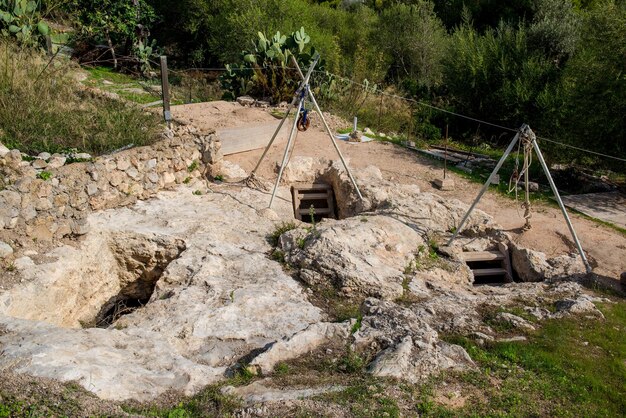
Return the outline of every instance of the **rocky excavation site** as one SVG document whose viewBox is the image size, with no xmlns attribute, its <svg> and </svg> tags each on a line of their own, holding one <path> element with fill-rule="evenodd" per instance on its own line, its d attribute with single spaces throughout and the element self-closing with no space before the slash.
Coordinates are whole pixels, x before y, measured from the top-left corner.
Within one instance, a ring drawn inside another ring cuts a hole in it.
<svg viewBox="0 0 626 418">
<path fill-rule="evenodd" d="M 458 239 L 449 247 L 445 245 L 468 208 L 466 202 L 387 179 L 376 165 L 355 168 L 354 174 L 364 198 L 360 200 L 342 165 L 333 159 L 297 156 L 291 159 L 272 209 L 268 209 L 272 178 L 261 177 L 257 188 L 244 183 L 247 171 L 221 156 L 219 136 L 177 127 L 162 143 L 51 169 L 53 179 L 42 179 L 32 165 L 7 150 L 0 158 L 2 168 L 11 182 L 0 192 L 2 271 L 0 298 L 0 368 L 4 377 L 3 394 L 47 393 L 52 405 L 71 390 L 77 410 L 47 409 L 51 415 L 139 416 L 143 404 L 172 406 L 209 392 L 214 409 L 201 410 L 198 415 L 278 416 L 416 416 L 414 393 L 398 388 L 423 385 L 444 374 L 478 371 L 477 361 L 459 341 L 468 339 L 479 345 L 523 341 L 545 322 L 581 318 L 603 321 L 595 302 L 613 303 L 612 299 L 584 287 L 589 278 L 576 252 L 550 256 L 523 246 L 483 211 L 475 211 Z M 334 206 L 328 217 L 303 216 L 295 220 L 290 187 L 312 183 L 330 185 Z M 346 400 L 363 396 L 350 391 L 356 380 L 363 382 L 373 398 L 393 397 L 397 409 L 386 414 L 368 405 L 362 411 Z M 471 393 L 461 388 L 441 402 L 462 405 Z"/>
</svg>

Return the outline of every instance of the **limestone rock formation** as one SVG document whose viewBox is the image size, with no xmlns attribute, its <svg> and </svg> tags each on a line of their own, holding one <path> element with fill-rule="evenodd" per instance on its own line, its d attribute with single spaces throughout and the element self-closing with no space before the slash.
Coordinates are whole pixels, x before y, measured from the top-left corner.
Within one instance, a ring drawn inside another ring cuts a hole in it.
<svg viewBox="0 0 626 418">
<path fill-rule="evenodd" d="M 288 232 L 281 237 L 281 246 L 286 255 L 286 261 L 303 269 L 319 273 L 326 281 L 347 295 L 359 294 L 392 300 L 402 295 L 403 270 L 412 259 L 419 246 L 424 244 L 423 238 L 414 230 L 405 224 L 387 216 L 370 216 L 349 218 L 337 221 L 330 220 L 322 222 L 309 231 L 301 228 Z"/>
</svg>

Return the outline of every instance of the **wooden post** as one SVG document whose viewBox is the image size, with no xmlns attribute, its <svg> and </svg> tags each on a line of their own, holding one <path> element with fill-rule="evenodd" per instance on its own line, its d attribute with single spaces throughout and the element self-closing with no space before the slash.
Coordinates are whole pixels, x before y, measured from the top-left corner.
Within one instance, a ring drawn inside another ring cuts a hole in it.
<svg viewBox="0 0 626 418">
<path fill-rule="evenodd" d="M 169 82 L 168 78 L 167 57 L 165 56 L 160 56 L 161 71 L 162 91 L 163 111 L 164 119 L 170 129 L 171 127 L 171 120 L 170 101 Z"/>
<path fill-rule="evenodd" d="M 51 57 L 54 55 L 53 50 L 53 46 L 51 38 L 51 37 L 49 34 L 45 36 L 46 46 L 47 54 L 50 58 Z"/>
</svg>

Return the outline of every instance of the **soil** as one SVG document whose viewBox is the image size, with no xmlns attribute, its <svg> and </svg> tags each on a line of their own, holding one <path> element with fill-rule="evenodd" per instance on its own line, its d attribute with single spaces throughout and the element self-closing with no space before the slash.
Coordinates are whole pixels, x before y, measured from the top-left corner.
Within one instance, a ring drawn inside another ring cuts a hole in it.
<svg viewBox="0 0 626 418">
<path fill-rule="evenodd" d="M 344 141 L 337 141 L 340 150 L 348 160 L 351 167 L 362 168 L 372 165 L 378 166 L 387 180 L 418 185 L 424 192 L 433 192 L 446 197 L 456 198 L 470 205 L 482 186 L 452 173 L 446 174 L 454 180 L 455 187 L 454 191 L 442 191 L 434 187 L 433 181 L 443 176 L 441 164 L 394 144 L 376 141 L 365 143 L 351 143 Z M 559 207 L 536 202 L 533 207 L 532 229 L 524 231 L 521 203 L 489 191 L 480 201 L 478 208 L 489 214 L 522 246 L 546 253 L 549 258 L 577 251 Z M 626 236 L 618 231 L 578 215 L 569 213 L 581 243 L 596 274 L 618 280 L 621 272 L 626 271 Z M 275 119 L 268 109 L 243 107 L 236 103 L 212 102 L 175 107 L 174 113 L 182 116 L 199 129 L 245 127 Z M 292 155 L 337 159 L 337 154 L 329 138 L 321 128 L 318 114 L 314 114 L 311 126 L 306 132 L 299 132 Z M 262 177 L 274 179 L 276 167 L 284 151 L 285 143 L 276 143 L 270 150 L 258 173 Z M 256 164 L 264 150 L 260 149 L 226 156 L 227 160 L 239 165 L 249 173 Z M 330 123 L 332 128 L 350 126 L 334 116 Z"/>
</svg>

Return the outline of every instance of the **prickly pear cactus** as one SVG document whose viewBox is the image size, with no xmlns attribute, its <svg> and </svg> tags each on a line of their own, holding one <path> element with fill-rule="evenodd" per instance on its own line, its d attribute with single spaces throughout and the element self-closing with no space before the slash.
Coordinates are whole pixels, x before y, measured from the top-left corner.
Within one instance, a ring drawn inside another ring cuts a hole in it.
<svg viewBox="0 0 626 418">
<path fill-rule="evenodd" d="M 41 37 L 49 34 L 49 26 L 41 19 L 40 10 L 40 2 L 32 0 L 0 0 L 0 32 L 5 36 L 11 35 L 16 37 L 21 44 L 28 46 L 33 46 L 38 44 Z"/>
<path fill-rule="evenodd" d="M 315 53 L 314 48 L 310 47 L 307 53 L 311 38 L 302 27 L 288 36 L 279 31 L 269 38 L 262 32 L 258 32 L 258 37 L 253 43 L 253 50 L 242 52 L 242 67 L 228 66 L 229 70 L 221 77 L 222 87 L 226 92 L 225 98 L 232 99 L 245 94 L 263 98 L 271 98 L 274 103 L 290 99 L 299 83 L 299 76 L 291 67 L 291 56 L 295 57 L 300 66 L 305 68 L 309 66 Z M 317 69 L 323 68 L 323 62 L 319 62 Z"/>
</svg>

